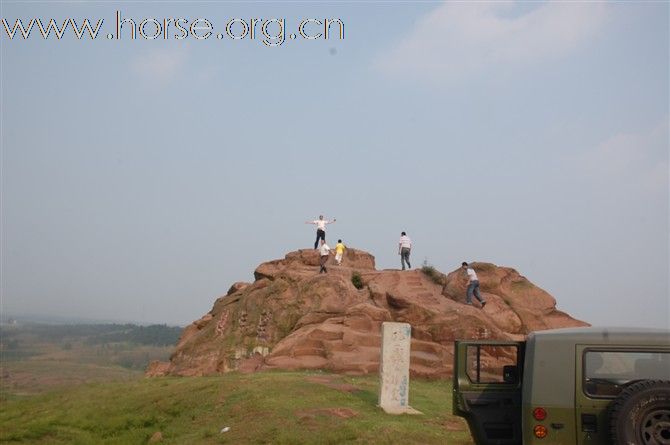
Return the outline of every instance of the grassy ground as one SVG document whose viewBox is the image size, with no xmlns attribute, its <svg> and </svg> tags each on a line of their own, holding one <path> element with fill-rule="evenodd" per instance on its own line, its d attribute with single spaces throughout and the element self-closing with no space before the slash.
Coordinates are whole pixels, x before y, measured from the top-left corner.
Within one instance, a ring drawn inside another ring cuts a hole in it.
<svg viewBox="0 0 670 445">
<path fill-rule="evenodd" d="M 432 382 L 413 380 L 410 385 L 410 404 L 424 415 L 387 415 L 377 408 L 378 377 L 346 377 L 321 373 L 268 372 L 248 375 L 233 373 L 215 377 L 142 379 L 124 382 L 86 384 L 29 397 L 2 401 L 0 413 L 0 443 L 58 444 L 144 444 L 159 431 L 164 443 L 185 444 L 369 444 L 444 444 L 463 445 L 472 443 L 464 421 L 451 415 L 451 384 L 446 381 Z M 230 427 L 229 432 L 221 433 L 223 427 Z"/>
<path fill-rule="evenodd" d="M 140 378 L 148 363 L 154 359 L 167 360 L 174 347 L 170 346 L 146 345 L 123 342 L 92 344 L 86 340 L 112 329 L 108 325 L 64 326 L 30 325 L 29 326 L 0 330 L 0 401 L 51 391 L 58 388 L 93 382 L 124 381 Z M 85 328 L 85 332 L 79 333 L 75 330 Z M 62 335 L 65 330 L 68 335 Z M 74 329 L 74 333 L 67 332 Z"/>
<path fill-rule="evenodd" d="M 0 359 L 0 400 L 11 398 L 17 396 L 36 394 L 55 389 L 85 383 L 135 379 L 141 377 L 144 369 L 151 359 L 167 359 L 172 349 L 167 347 L 114 345 L 114 347 L 88 346 L 75 342 L 70 349 L 64 350 L 56 345 L 44 342 L 32 344 L 33 349 L 20 351 L 22 355 L 1 354 Z"/>
<path fill-rule="evenodd" d="M 88 363 L 80 363 L 67 361 L 45 360 L 26 360 L 13 362 L 3 362 L 0 368 L 3 374 L 0 380 L 0 402 L 47 392 L 60 388 L 67 388 L 85 383 L 136 380 L 143 375 L 142 371 L 123 368 L 119 366 L 107 366 Z"/>
</svg>

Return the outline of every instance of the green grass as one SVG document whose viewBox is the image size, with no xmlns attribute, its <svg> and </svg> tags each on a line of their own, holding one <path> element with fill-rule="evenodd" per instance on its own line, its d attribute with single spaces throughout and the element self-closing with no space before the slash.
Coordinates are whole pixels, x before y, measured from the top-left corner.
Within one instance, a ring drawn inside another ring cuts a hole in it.
<svg viewBox="0 0 670 445">
<path fill-rule="evenodd" d="M 444 286 L 446 283 L 446 275 L 438 271 L 435 267 L 424 262 L 424 264 L 420 270 L 431 279 L 436 284 Z"/>
<path fill-rule="evenodd" d="M 376 376 L 354 377 L 302 372 L 266 372 L 247 375 L 235 373 L 212 377 L 142 379 L 129 382 L 87 384 L 21 399 L 3 401 L 0 411 L 0 443 L 61 444 L 144 444 L 157 430 L 163 434 L 163 443 L 182 444 L 362 444 L 373 443 L 396 444 L 472 444 L 465 423 L 451 414 L 451 382 L 412 380 L 410 384 L 410 404 L 424 415 L 387 415 L 376 406 L 378 394 L 378 380 Z M 345 408 L 356 415 L 347 418 L 339 417 L 328 409 Z M 230 427 L 230 432 L 220 433 L 221 428 Z"/>
<path fill-rule="evenodd" d="M 175 347 L 135 343 L 124 341 L 99 344 L 96 339 L 108 336 L 122 328 L 132 327 L 134 325 L 97 325 L 61 326 L 39 325 L 35 324 L 1 329 L 0 335 L 0 401 L 51 391 L 60 387 L 70 387 L 84 383 L 129 380 L 141 377 L 150 360 L 167 360 Z M 156 329 L 136 327 L 131 331 L 145 336 L 141 340 L 154 341 L 158 344 L 164 340 L 156 334 Z M 162 327 L 158 326 L 158 332 L 167 331 Z M 174 330 L 167 329 L 169 334 Z"/>
<path fill-rule="evenodd" d="M 460 445 L 472 443 L 464 421 L 451 415 L 451 382 L 411 380 L 410 389 L 410 404 L 425 414 L 418 416 L 395 416 L 384 414 L 377 406 L 378 376 L 350 377 L 313 372 L 271 372 L 248 375 L 233 373 L 215 377 L 144 379 L 140 370 L 149 359 L 167 358 L 172 348 L 119 342 L 99 345 L 86 342 L 87 336 L 39 336 L 29 329 L 11 331 L 11 346 L 8 341 L 0 350 L 0 444 L 145 444 L 154 433 L 161 432 L 165 444 L 336 444 L 347 443 L 422 444 L 445 443 Z M 108 328 L 86 328 L 95 333 Z M 222 427 L 230 427 L 230 432 L 220 433 Z M 350 412 L 354 417 L 341 416 Z"/>
<path fill-rule="evenodd" d="M 353 271 L 351 277 L 351 281 L 355 288 L 361 290 L 364 286 L 363 280 L 361 274 L 357 271 Z"/>
<path fill-rule="evenodd" d="M 532 283 L 526 279 L 522 277 L 522 278 L 516 281 L 511 281 L 511 286 L 512 290 L 517 291 L 523 291 L 533 289 L 533 286 L 534 287 Z"/>
<path fill-rule="evenodd" d="M 42 360 L 6 361 L 0 365 L 1 374 L 0 381 L 0 402 L 46 392 L 59 388 L 68 388 L 85 383 L 135 380 L 143 375 L 142 371 L 129 369 L 118 366 L 107 366 L 90 363 L 80 363 L 68 361 L 41 359 Z"/>
</svg>

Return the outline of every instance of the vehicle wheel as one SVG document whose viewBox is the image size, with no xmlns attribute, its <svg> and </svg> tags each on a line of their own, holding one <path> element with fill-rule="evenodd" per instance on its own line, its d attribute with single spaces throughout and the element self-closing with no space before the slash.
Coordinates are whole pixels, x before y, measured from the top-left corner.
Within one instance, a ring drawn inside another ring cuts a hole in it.
<svg viewBox="0 0 670 445">
<path fill-rule="evenodd" d="M 624 389 L 613 403 L 610 412 L 610 425 L 612 438 L 614 445 L 670 445 L 670 382 L 657 380 L 646 380 L 635 383 Z"/>
</svg>

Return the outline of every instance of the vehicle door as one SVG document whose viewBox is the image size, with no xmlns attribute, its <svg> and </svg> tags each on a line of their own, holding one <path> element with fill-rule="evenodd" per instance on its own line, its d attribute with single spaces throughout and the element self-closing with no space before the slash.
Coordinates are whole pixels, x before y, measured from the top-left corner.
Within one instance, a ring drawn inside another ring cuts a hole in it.
<svg viewBox="0 0 670 445">
<path fill-rule="evenodd" d="M 521 444 L 521 385 L 525 342 L 485 341 L 456 341 L 454 354 L 453 409 L 454 414 L 464 417 L 467 421 L 476 444 L 481 445 L 512 445 Z"/>
</svg>

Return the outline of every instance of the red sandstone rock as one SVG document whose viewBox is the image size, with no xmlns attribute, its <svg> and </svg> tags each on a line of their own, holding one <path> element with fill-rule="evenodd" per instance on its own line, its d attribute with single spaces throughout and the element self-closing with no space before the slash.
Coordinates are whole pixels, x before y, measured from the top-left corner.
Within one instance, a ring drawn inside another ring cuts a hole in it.
<svg viewBox="0 0 670 445">
<path fill-rule="evenodd" d="M 318 253 L 314 250 L 301 250 L 287 254 L 284 259 L 263 263 L 255 270 L 255 283 L 235 283 L 224 297 L 217 299 L 209 313 L 185 328 L 169 363 L 151 363 L 146 375 L 206 375 L 238 370 L 249 372 L 261 369 L 320 369 L 347 374 L 377 373 L 379 363 L 381 322 L 400 321 L 412 324 L 410 371 L 412 375 L 435 378 L 451 376 L 454 339 L 523 339 L 524 335 L 534 330 L 587 325 L 557 310 L 554 298 L 519 274 L 516 270 L 487 263 L 474 263 L 487 304 L 482 310 L 476 301 L 471 307 L 465 304 L 466 279 L 460 268 L 446 275 L 438 272 L 430 276 L 421 271 L 375 270 L 374 256 L 362 251 L 348 248 L 341 267 L 329 262 L 329 273 L 319 275 Z M 364 286 L 360 291 L 352 285 L 351 276 L 355 270 L 361 275 Z"/>
<path fill-rule="evenodd" d="M 164 376 L 168 374 L 171 363 L 161 362 L 157 360 L 152 360 L 149 364 L 145 372 L 145 376 L 153 377 Z"/>
<path fill-rule="evenodd" d="M 250 285 L 250 283 L 244 282 L 235 282 L 229 289 L 226 295 L 227 296 L 229 296 L 240 291 L 244 289 Z"/>
</svg>

